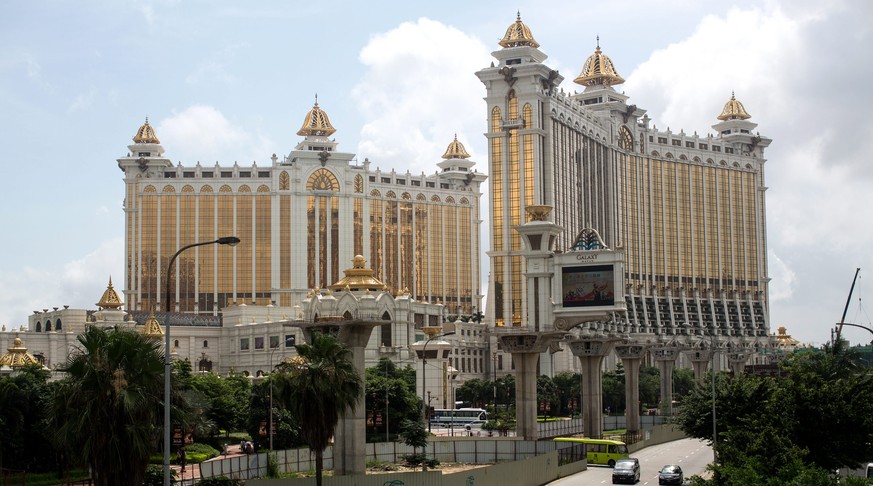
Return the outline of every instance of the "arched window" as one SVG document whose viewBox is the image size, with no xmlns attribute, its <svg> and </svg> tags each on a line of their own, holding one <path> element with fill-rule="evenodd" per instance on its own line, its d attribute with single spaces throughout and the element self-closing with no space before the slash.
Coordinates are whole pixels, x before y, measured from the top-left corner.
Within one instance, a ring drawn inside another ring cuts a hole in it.
<svg viewBox="0 0 873 486">
<path fill-rule="evenodd" d="M 62 323 L 60 319 L 57 319 L 56 322 L 55 327 L 55 331 L 60 331 L 62 328 Z"/>
<path fill-rule="evenodd" d="M 619 132 L 619 148 L 630 151 L 634 150 L 633 149 L 633 137 L 630 131 L 625 126 L 621 126 Z"/>
<path fill-rule="evenodd" d="M 35 331 L 37 332 L 41 332 L 42 330 L 42 325 L 40 321 L 39 320 L 36 324 L 36 328 Z"/>
<path fill-rule="evenodd" d="M 204 340 L 203 343 L 203 348 L 208 348 L 208 340 Z"/>
<path fill-rule="evenodd" d="M 179 347 L 179 340 L 174 340 L 174 347 L 177 348 Z"/>
<path fill-rule="evenodd" d="M 334 174 L 329 169 L 321 168 L 313 172 L 307 182 L 306 190 L 310 191 L 319 190 L 339 191 L 339 184 Z"/>
</svg>

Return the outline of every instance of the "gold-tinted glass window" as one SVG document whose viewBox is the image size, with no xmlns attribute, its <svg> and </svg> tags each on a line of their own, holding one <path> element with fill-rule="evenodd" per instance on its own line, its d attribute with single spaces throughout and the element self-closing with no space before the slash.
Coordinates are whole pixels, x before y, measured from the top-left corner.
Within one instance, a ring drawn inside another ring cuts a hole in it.
<svg viewBox="0 0 873 486">
<path fill-rule="evenodd" d="M 170 288 L 165 290 L 166 280 L 166 275 L 162 272 L 165 272 L 171 256 L 178 250 L 176 225 L 177 205 L 178 199 L 175 190 L 172 186 L 167 185 L 163 188 L 160 202 L 161 206 L 160 213 L 160 234 L 159 249 L 161 264 L 159 268 L 161 275 L 158 285 L 161 293 L 156 300 L 161 302 L 164 307 L 167 305 L 163 301 L 167 292 L 173 294 L 173 301 L 175 304 L 176 282 L 176 276 L 178 273 L 178 266 L 174 267 L 172 276 L 170 274 Z"/>
<path fill-rule="evenodd" d="M 416 270 L 416 282 L 413 297 L 418 300 L 427 299 L 429 294 L 428 279 L 430 272 L 428 257 L 430 249 L 427 233 L 429 224 L 428 217 L 428 208 L 426 197 L 422 194 L 417 194 L 415 198 L 414 209 L 415 233 L 415 242 L 414 257 Z"/>
<path fill-rule="evenodd" d="M 216 273 L 215 266 L 216 249 L 214 245 L 205 245 L 194 249 L 197 253 L 199 266 L 198 279 L 198 306 L 201 311 L 216 311 L 218 307 L 217 298 L 217 288 L 215 284 Z M 198 216 L 199 238 L 204 240 L 217 239 L 218 237 L 215 225 L 216 209 L 216 198 L 211 186 L 202 186 L 198 199 L 199 209 Z"/>
<path fill-rule="evenodd" d="M 370 196 L 370 246 L 371 251 L 370 258 L 370 267 L 374 272 L 374 276 L 384 282 L 383 277 L 383 205 L 380 192 L 377 190 L 372 190 Z"/>
<path fill-rule="evenodd" d="M 256 218 L 255 226 L 256 230 L 255 245 L 256 279 L 254 289 L 257 294 L 254 299 L 258 305 L 271 304 L 272 296 L 269 291 L 272 286 L 272 253 L 271 249 L 272 229 L 271 223 L 272 219 L 271 197 L 267 186 L 260 186 L 258 190 L 255 202 L 256 206 L 255 210 Z"/>
<path fill-rule="evenodd" d="M 428 215 L 430 223 L 430 232 L 428 245 L 430 249 L 431 263 L 431 301 L 434 302 L 438 299 L 442 299 L 445 287 L 444 282 L 446 267 L 444 260 L 444 252 L 443 239 L 444 235 L 442 211 L 442 207 L 439 196 L 432 196 Z"/>
</svg>

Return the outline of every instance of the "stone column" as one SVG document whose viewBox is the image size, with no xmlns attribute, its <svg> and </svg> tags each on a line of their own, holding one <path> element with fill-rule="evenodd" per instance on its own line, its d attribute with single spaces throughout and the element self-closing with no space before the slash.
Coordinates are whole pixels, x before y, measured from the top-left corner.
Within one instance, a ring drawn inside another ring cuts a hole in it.
<svg viewBox="0 0 873 486">
<path fill-rule="evenodd" d="M 582 406 L 584 434 L 590 438 L 601 438 L 603 430 L 602 423 L 602 379 L 601 370 L 603 358 L 613 349 L 613 339 L 606 337 L 584 337 L 569 342 L 571 350 L 575 356 L 579 357 L 581 363 L 583 378 L 583 389 Z"/>
<path fill-rule="evenodd" d="M 522 437 L 526 440 L 535 440 L 539 438 L 538 427 L 536 420 L 537 414 L 537 365 L 540 354 L 549 347 L 551 343 L 561 338 L 564 333 L 559 332 L 536 333 L 521 331 L 516 331 L 510 330 L 499 330 L 498 338 L 504 351 L 512 354 L 515 363 L 516 381 L 516 407 L 517 435 Z"/>
<path fill-rule="evenodd" d="M 727 358 L 732 372 L 735 376 L 740 374 L 744 372 L 744 365 L 748 360 L 752 352 L 743 350 L 744 351 L 733 351 L 728 353 Z"/>
<path fill-rule="evenodd" d="M 690 360 L 691 360 L 695 378 L 695 380 L 699 382 L 704 379 L 706 370 L 713 357 L 714 353 L 711 349 L 696 348 L 687 352 Z"/>
<path fill-rule="evenodd" d="M 660 410 L 662 415 L 669 416 L 673 415 L 672 399 L 673 395 L 673 384 L 672 380 L 673 372 L 673 368 L 681 350 L 680 346 L 672 345 L 658 347 L 654 349 L 654 355 L 660 374 L 660 394 L 661 392 Z"/>
<path fill-rule="evenodd" d="M 325 323 L 321 324 L 317 322 L 309 325 L 300 325 L 304 331 L 307 341 L 311 342 L 311 334 L 314 329 L 319 329 L 323 332 L 334 334 L 340 342 L 350 349 L 354 365 L 363 384 L 360 399 L 356 407 L 352 410 L 347 410 L 341 415 L 336 428 L 333 453 L 334 475 L 349 475 L 366 474 L 366 422 L 365 418 L 366 410 L 364 401 L 366 395 L 365 382 L 365 349 L 374 328 L 383 323 L 379 321 L 349 320 L 345 321 Z"/>
<path fill-rule="evenodd" d="M 627 429 L 630 433 L 640 431 L 639 376 L 641 361 L 646 349 L 642 344 L 636 343 L 623 343 L 615 346 L 616 353 L 622 361 L 625 372 L 625 382 L 626 410 Z"/>
</svg>

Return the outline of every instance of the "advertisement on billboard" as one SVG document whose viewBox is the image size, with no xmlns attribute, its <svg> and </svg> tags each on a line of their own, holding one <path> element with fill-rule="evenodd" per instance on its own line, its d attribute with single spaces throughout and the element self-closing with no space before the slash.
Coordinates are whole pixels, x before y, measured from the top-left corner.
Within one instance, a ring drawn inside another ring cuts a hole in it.
<svg viewBox="0 0 873 486">
<path fill-rule="evenodd" d="M 564 308 L 575 307 L 613 306 L 615 302 L 615 284 L 614 265 L 609 264 L 605 265 L 571 266 L 562 267 L 562 302 Z"/>
</svg>

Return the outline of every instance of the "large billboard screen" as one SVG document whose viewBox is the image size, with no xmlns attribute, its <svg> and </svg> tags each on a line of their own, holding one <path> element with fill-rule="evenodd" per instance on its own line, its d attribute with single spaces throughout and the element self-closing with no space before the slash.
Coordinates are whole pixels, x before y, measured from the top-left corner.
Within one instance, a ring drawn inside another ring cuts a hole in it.
<svg viewBox="0 0 873 486">
<path fill-rule="evenodd" d="M 614 265 L 607 265 L 574 266 L 562 268 L 562 299 L 563 307 L 578 307 L 611 306 L 615 305 L 614 278 Z"/>
</svg>

